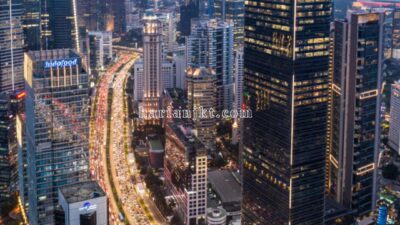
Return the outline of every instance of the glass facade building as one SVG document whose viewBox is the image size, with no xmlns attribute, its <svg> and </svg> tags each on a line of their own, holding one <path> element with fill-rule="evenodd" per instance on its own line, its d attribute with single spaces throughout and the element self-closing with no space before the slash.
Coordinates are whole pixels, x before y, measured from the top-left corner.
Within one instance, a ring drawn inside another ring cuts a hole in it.
<svg viewBox="0 0 400 225">
<path fill-rule="evenodd" d="M 214 3 L 214 7 L 213 14 L 215 18 L 219 18 L 223 20 L 232 24 L 233 24 L 234 39 L 234 43 L 235 47 L 243 45 L 244 35 L 244 1 L 242 0 L 215 0 Z"/>
<path fill-rule="evenodd" d="M 23 75 L 23 33 L 21 21 L 21 18 L 23 14 L 23 9 L 22 2 L 18 0 L 13 1 L 1 1 L 0 4 L 0 93 L 5 92 L 9 92 L 13 90 L 23 89 L 24 84 Z"/>
<path fill-rule="evenodd" d="M 217 110 L 220 111 L 224 109 L 231 109 L 233 101 L 233 67 L 234 63 L 233 46 L 233 25 L 226 22 L 220 19 L 200 19 L 192 21 L 191 35 L 186 40 L 187 67 L 204 67 L 213 69 L 216 75 L 217 97 Z"/>
<path fill-rule="evenodd" d="M 328 186 L 329 194 L 340 204 L 353 211 L 356 217 L 366 216 L 374 209 L 376 201 L 377 184 L 376 175 L 377 159 L 379 151 L 380 135 L 380 117 L 381 89 L 383 76 L 382 71 L 384 56 L 384 13 L 376 13 L 357 11 L 349 11 L 347 20 L 334 22 L 333 44 L 332 71 L 331 113 L 328 155 Z"/>
<path fill-rule="evenodd" d="M 89 121 L 89 95 L 88 76 L 85 69 L 82 65 L 80 56 L 75 51 L 68 49 L 61 49 L 57 50 L 33 51 L 25 54 L 25 86 L 27 95 L 26 100 L 26 138 L 29 188 L 28 192 L 29 204 L 29 209 L 28 213 L 30 224 L 54 224 L 54 210 L 58 201 L 57 196 L 57 190 L 65 185 L 86 181 L 89 177 L 88 143 Z"/>
<path fill-rule="evenodd" d="M 278 1 L 264 0 L 245 1 L 244 96 L 245 107 L 251 109 L 253 118 L 244 120 L 243 135 L 243 162 L 242 179 L 243 189 L 242 224 L 265 224 L 265 220 L 272 225 L 324 224 L 324 201 L 327 121 L 329 85 L 329 54 L 331 10 L 332 4 L 330 0 L 282 0 Z"/>
</svg>

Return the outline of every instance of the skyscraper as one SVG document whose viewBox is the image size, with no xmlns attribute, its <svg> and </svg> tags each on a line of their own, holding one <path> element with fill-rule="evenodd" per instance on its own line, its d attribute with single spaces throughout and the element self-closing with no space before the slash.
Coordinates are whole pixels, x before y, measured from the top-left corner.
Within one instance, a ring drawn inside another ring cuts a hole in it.
<svg viewBox="0 0 400 225">
<path fill-rule="evenodd" d="M 324 216 L 324 199 L 326 144 L 329 74 L 329 37 L 332 4 L 330 0 L 309 1 L 298 0 L 296 1 L 245 1 L 245 16 L 244 80 L 245 84 L 244 99 L 246 106 L 252 110 L 252 118 L 245 120 L 243 130 L 243 191 L 242 220 L 243 224 L 267 224 L 276 225 L 323 224 Z"/>
<path fill-rule="evenodd" d="M 217 18 L 221 19 L 232 24 L 233 24 L 234 36 L 234 43 L 235 47 L 242 45 L 243 45 L 244 35 L 244 1 L 242 0 L 214 0 L 214 17 Z"/>
<path fill-rule="evenodd" d="M 0 4 L 0 75 L 0 93 L 14 90 L 23 89 L 24 80 L 23 79 L 23 33 L 21 19 L 23 12 L 22 2 L 18 0 L 13 1 L 1 1 Z"/>
<path fill-rule="evenodd" d="M 332 86 L 330 132 L 329 136 L 330 140 L 328 151 L 328 176 L 328 187 L 329 193 L 338 203 L 353 211 L 355 217 L 367 216 L 375 206 L 377 189 L 376 170 L 380 139 L 380 116 L 381 88 L 383 76 L 382 72 L 384 45 L 383 31 L 384 17 L 383 13 L 348 11 L 347 20 L 334 22 L 332 76 Z"/>
<path fill-rule="evenodd" d="M 180 7 L 180 20 L 178 28 L 178 32 L 179 31 L 181 36 L 187 36 L 191 34 L 191 23 L 192 19 L 197 18 L 199 18 L 200 14 L 200 4 L 199 0 L 185 0 L 185 2 Z"/>
<path fill-rule="evenodd" d="M 207 197 L 207 151 L 202 143 L 193 135 L 191 127 L 181 122 L 176 121 L 166 125 L 166 140 L 164 166 L 164 173 L 166 186 L 176 201 L 178 214 L 181 218 L 185 225 L 191 225 L 204 224 L 206 219 Z"/>
<path fill-rule="evenodd" d="M 142 109 L 146 112 L 150 112 L 154 110 L 158 110 L 160 106 L 159 103 L 163 88 L 161 75 L 162 55 L 162 25 L 155 15 L 149 12 L 144 18 L 145 23 L 143 30 L 143 73 L 143 107 Z"/>
<path fill-rule="evenodd" d="M 210 68 L 201 67 L 195 68 L 191 67 L 187 69 L 187 73 L 186 80 L 187 84 L 188 108 L 193 114 L 192 118 L 197 137 L 204 144 L 206 148 L 211 149 L 215 149 L 216 122 L 216 118 L 210 115 L 201 115 L 201 112 L 203 109 L 208 111 L 212 109 L 215 114 L 216 112 L 216 76 L 215 71 Z"/>
<path fill-rule="evenodd" d="M 57 49 L 59 50 L 35 51 L 30 52 L 25 55 L 26 105 L 26 137 L 28 168 L 29 198 L 29 216 L 30 224 L 54 224 L 54 210 L 58 201 L 57 196 L 58 189 L 65 185 L 86 181 L 89 177 L 88 146 L 89 118 L 89 95 L 88 76 L 79 55 L 75 51 L 68 49 Z"/>
<path fill-rule="evenodd" d="M 52 49 L 71 48 L 75 49 L 79 52 L 80 51 L 79 40 L 79 34 L 77 12 L 77 5 L 76 0 L 45 0 L 41 2 L 41 39 L 42 37 L 41 49 Z"/>
<path fill-rule="evenodd" d="M 231 109 L 233 100 L 233 28 L 232 24 L 223 21 L 219 19 L 200 19 L 192 21 L 192 28 L 191 35 L 187 37 L 186 43 L 187 61 L 188 67 L 205 67 L 213 69 L 215 72 L 217 80 L 216 82 L 217 88 L 217 110 L 220 111 L 224 109 Z"/>
<path fill-rule="evenodd" d="M 25 37 L 25 46 L 24 46 L 26 50 L 40 50 L 41 46 L 41 1 L 39 0 L 23 0 L 23 7 L 24 9 L 22 19 L 22 24 Z"/>
<path fill-rule="evenodd" d="M 389 146 L 400 154 L 400 82 L 398 81 L 391 85 L 390 110 L 390 118 L 389 137 L 388 144 Z"/>
<path fill-rule="evenodd" d="M 92 71 L 99 69 L 99 70 L 103 70 L 105 65 L 110 61 L 111 61 L 113 55 L 112 50 L 112 33 L 110 32 L 95 31 L 91 31 L 88 33 L 89 37 L 89 58 L 90 66 Z"/>
</svg>

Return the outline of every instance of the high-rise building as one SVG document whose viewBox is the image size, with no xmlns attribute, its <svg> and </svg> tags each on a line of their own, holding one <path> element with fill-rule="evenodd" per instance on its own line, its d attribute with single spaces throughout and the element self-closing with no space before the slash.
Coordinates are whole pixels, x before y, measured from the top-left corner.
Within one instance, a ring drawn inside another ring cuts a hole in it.
<svg viewBox="0 0 400 225">
<path fill-rule="evenodd" d="M 57 195 L 58 189 L 65 185 L 72 184 L 88 180 L 89 176 L 88 147 L 89 119 L 89 93 L 88 76 L 82 63 L 82 59 L 76 51 L 68 49 L 56 49 L 58 50 L 32 51 L 25 54 L 25 75 L 26 99 L 25 103 L 26 115 L 26 138 L 29 188 L 28 192 L 29 204 L 29 224 L 54 224 L 54 212 L 58 199 Z"/>
<path fill-rule="evenodd" d="M 383 34 L 384 38 L 384 53 L 385 59 L 398 58 L 396 51 L 399 48 L 395 46 L 399 41 L 399 30 L 398 32 L 399 26 L 399 15 L 398 13 L 400 5 L 399 1 L 393 0 L 358 0 L 353 2 L 353 9 L 360 10 L 371 10 L 377 12 L 381 12 L 385 14 L 384 21 L 384 30 Z"/>
<path fill-rule="evenodd" d="M 79 40 L 79 34 L 77 12 L 77 0 L 46 0 L 41 2 L 41 22 L 40 20 L 41 28 L 41 49 L 52 49 L 71 48 L 75 49 L 79 52 L 80 51 Z"/>
<path fill-rule="evenodd" d="M 244 63 L 243 52 L 243 48 L 239 49 L 241 48 L 235 50 L 234 55 L 234 77 L 233 81 L 234 85 L 233 92 L 234 94 L 233 109 L 238 110 L 242 109 L 243 97 L 243 75 L 244 71 L 243 69 Z"/>
<path fill-rule="evenodd" d="M 242 183 L 243 187 L 242 224 L 267 224 L 276 225 L 323 224 L 324 216 L 324 199 L 327 117 L 329 85 L 329 53 L 331 10 L 332 4 L 330 0 L 308 1 L 299 0 L 295 1 L 245 1 L 245 7 L 244 90 L 245 108 L 252 110 L 252 118 L 244 120 L 243 135 L 243 158 Z"/>
<path fill-rule="evenodd" d="M 16 134 L 16 120 L 17 114 L 21 112 L 24 109 L 21 107 L 23 100 L 23 95 L 26 93 L 22 91 L 23 92 L 5 93 L 1 93 L 0 96 L 0 201 L 4 201 L 18 190 L 18 148 Z"/>
<path fill-rule="evenodd" d="M 97 70 L 103 70 L 106 64 L 111 60 L 113 55 L 112 52 L 112 34 L 111 32 L 101 31 L 91 31 L 88 33 L 89 37 L 89 64 L 92 71 Z"/>
<path fill-rule="evenodd" d="M 40 36 L 41 30 L 41 1 L 39 0 L 23 0 L 23 7 L 24 9 L 22 19 L 22 24 L 25 37 L 25 43 L 24 41 L 25 46 L 24 46 L 26 50 L 40 50 L 41 46 L 41 34 Z"/>
<path fill-rule="evenodd" d="M 96 0 L 86 0 L 84 1 L 77 1 L 77 7 L 78 27 L 80 28 L 84 27 L 83 28 L 87 30 L 97 30 L 98 28 L 98 24 L 97 19 L 98 19 L 97 15 L 98 15 L 97 11 L 99 7 L 98 6 L 98 1 Z"/>
<path fill-rule="evenodd" d="M 113 13 L 114 21 L 114 28 L 113 32 L 121 34 L 122 33 L 126 32 L 126 9 L 125 0 L 112 0 L 111 3 Z"/>
<path fill-rule="evenodd" d="M 178 28 L 179 33 L 180 31 L 180 36 L 189 36 L 191 33 L 191 27 L 192 19 L 201 17 L 200 16 L 200 1 L 198 0 L 185 0 L 185 2 L 180 7 L 180 20 Z"/>
<path fill-rule="evenodd" d="M 243 47 L 239 47 L 235 49 L 234 56 L 234 78 L 233 85 L 234 83 L 233 94 L 234 98 L 232 110 L 242 110 L 243 96 L 243 78 L 244 68 Z M 240 118 L 234 118 L 234 122 L 232 126 L 232 141 L 231 139 L 232 144 L 237 144 L 240 138 L 240 125 L 241 123 Z"/>
<path fill-rule="evenodd" d="M 215 71 L 209 68 L 201 67 L 195 68 L 190 66 L 187 70 L 187 78 L 186 76 L 187 88 L 188 108 L 193 114 L 192 118 L 195 130 L 195 133 L 199 140 L 202 141 L 206 148 L 211 149 L 215 149 L 216 122 L 216 118 L 210 113 L 216 114 L 216 76 Z M 202 110 L 207 110 L 207 114 L 202 115 Z"/>
<path fill-rule="evenodd" d="M 391 85 L 390 110 L 390 123 L 389 132 L 388 145 L 393 149 L 400 154 L 400 82 L 398 81 Z"/>
<path fill-rule="evenodd" d="M 186 48 L 183 44 L 182 46 L 177 47 L 173 53 L 174 70 L 175 68 L 174 75 L 173 83 L 174 88 L 185 89 L 186 89 L 186 69 L 187 65 L 186 60 Z"/>
<path fill-rule="evenodd" d="M 14 90 L 23 89 L 24 82 L 23 77 L 23 33 L 21 21 L 21 18 L 23 14 L 23 9 L 22 2 L 18 0 L 14 1 L 4 1 L 0 2 L 0 76 L 0 93 Z"/>
<path fill-rule="evenodd" d="M 155 15 L 148 13 L 144 18 L 145 23 L 143 30 L 143 73 L 143 109 L 148 112 L 159 109 L 159 102 L 163 89 L 161 73 L 162 57 L 162 25 Z"/>
<path fill-rule="evenodd" d="M 188 67 L 207 67 L 212 69 L 215 71 L 217 80 L 216 82 L 217 88 L 217 110 L 221 111 L 224 109 L 231 109 L 233 100 L 233 25 L 218 19 L 201 19 L 192 21 L 192 31 L 186 42 L 187 52 L 186 54 Z"/>
<path fill-rule="evenodd" d="M 213 17 L 218 18 L 230 23 L 233 24 L 234 39 L 234 43 L 235 47 L 243 45 L 244 37 L 244 0 L 214 0 L 214 10 Z"/>
<path fill-rule="evenodd" d="M 188 125 L 176 121 L 166 125 L 166 138 L 165 147 L 164 170 L 165 182 L 166 186 L 171 192 L 177 205 L 177 211 L 183 222 L 187 225 L 205 224 L 207 203 L 207 151 L 204 146 L 192 133 L 192 128 Z"/>
<path fill-rule="evenodd" d="M 368 215 L 375 206 L 377 187 L 376 173 L 380 139 L 380 104 L 381 100 L 382 70 L 384 55 L 383 35 L 384 31 L 384 14 L 367 11 L 348 11 L 347 20 L 335 21 L 333 35 L 332 74 L 332 85 L 330 110 L 330 120 L 329 133 L 327 182 L 329 194 L 338 203 L 351 210 L 356 218 Z"/>
<path fill-rule="evenodd" d="M 399 59 L 400 59 L 400 8 L 396 8 L 393 13 L 392 36 L 392 58 Z"/>
<path fill-rule="evenodd" d="M 134 100 L 137 101 L 143 101 L 144 99 L 144 76 L 143 59 L 140 59 L 135 62 L 134 67 Z M 160 81 L 162 85 L 163 89 L 173 88 L 174 67 L 174 63 L 165 61 L 161 65 L 161 71 L 160 75 L 161 79 Z"/>
</svg>

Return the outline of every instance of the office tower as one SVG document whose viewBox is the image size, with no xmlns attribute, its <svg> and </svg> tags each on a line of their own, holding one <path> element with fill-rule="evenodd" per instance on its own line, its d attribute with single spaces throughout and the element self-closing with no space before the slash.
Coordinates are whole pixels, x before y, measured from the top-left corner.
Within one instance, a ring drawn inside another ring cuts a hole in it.
<svg viewBox="0 0 400 225">
<path fill-rule="evenodd" d="M 207 203 L 207 151 L 199 140 L 192 134 L 192 127 L 181 122 L 176 121 L 166 125 L 165 159 L 164 160 L 164 174 L 166 187 L 170 190 L 173 197 L 177 205 L 177 210 L 180 217 L 184 224 L 189 225 L 205 224 Z"/>
<path fill-rule="evenodd" d="M 393 13 L 393 20 L 392 39 L 392 58 L 396 59 L 400 59 L 400 8 L 396 8 Z M 399 5 L 400 7 L 400 4 Z"/>
<path fill-rule="evenodd" d="M 163 59 L 167 53 L 171 52 L 177 47 L 176 38 L 176 21 L 174 13 L 170 12 L 165 12 L 167 13 L 158 13 L 157 15 L 157 19 L 162 23 L 163 43 Z"/>
<path fill-rule="evenodd" d="M 242 110 L 243 96 L 243 78 L 244 68 L 243 47 L 239 47 L 235 50 L 234 55 L 234 78 L 233 85 L 234 83 L 233 94 L 234 98 L 232 110 Z M 232 144 L 236 144 L 239 142 L 240 134 L 240 125 L 241 123 L 240 118 L 234 118 L 234 122 L 232 125 L 232 141 L 231 139 Z"/>
<path fill-rule="evenodd" d="M 244 37 L 244 1 L 242 0 L 214 0 L 214 15 L 213 13 L 214 18 L 218 18 L 230 23 L 233 24 L 234 39 L 234 43 L 235 47 L 237 47 L 243 45 Z"/>
<path fill-rule="evenodd" d="M 389 132 L 388 145 L 393 149 L 400 154 L 400 144 L 399 146 L 400 140 L 400 81 L 398 81 L 391 85 L 390 110 L 390 123 Z"/>
<path fill-rule="evenodd" d="M 198 20 L 192 22 L 192 33 L 187 39 L 186 46 L 187 44 L 187 61 L 188 67 L 206 67 L 211 68 L 215 71 L 217 79 L 217 110 L 221 111 L 224 109 L 231 109 L 233 100 L 233 28 L 231 24 L 216 19 L 208 20 L 210 19 Z"/>
<path fill-rule="evenodd" d="M 128 32 L 133 29 L 137 29 L 141 28 L 140 19 L 140 12 L 139 3 L 136 3 L 132 0 L 126 0 L 126 31 Z"/>
<path fill-rule="evenodd" d="M 113 13 L 114 21 L 114 28 L 113 32 L 120 34 L 125 33 L 126 31 L 126 9 L 125 0 L 110 0 L 111 4 Z"/>
<path fill-rule="evenodd" d="M 200 1 L 198 0 L 185 0 L 185 2 L 180 7 L 180 20 L 178 28 L 179 33 L 180 31 L 180 36 L 189 36 L 191 33 L 191 24 L 192 19 L 201 17 L 200 16 Z"/>
<path fill-rule="evenodd" d="M 392 88 L 390 98 L 390 117 L 389 136 L 389 140 L 388 145 L 393 149 L 400 154 L 400 148 L 399 144 L 400 140 L 400 81 L 398 81 L 393 84 L 392 83 Z"/>
<path fill-rule="evenodd" d="M 346 21 L 335 21 L 333 38 L 332 87 L 330 125 L 328 152 L 328 186 L 329 194 L 340 204 L 353 211 L 356 218 L 368 215 L 375 206 L 377 189 L 376 170 L 380 139 L 380 109 L 382 77 L 383 51 L 384 13 L 349 11 Z"/>
<path fill-rule="evenodd" d="M 173 87 L 176 88 L 182 89 L 186 89 L 186 68 L 187 64 L 186 59 L 186 47 L 184 46 L 180 46 L 178 47 L 177 47 L 173 54 L 173 60 L 175 67 L 174 76 L 173 80 L 174 84 Z"/>
<path fill-rule="evenodd" d="M 18 99 L 15 99 L 15 96 L 7 93 L 1 93 L 0 96 L 0 201 L 7 201 L 7 198 L 11 196 L 17 190 L 18 174 L 17 165 L 18 161 L 18 157 L 17 140 L 15 136 L 16 134 L 16 115 L 18 111 Z"/>
<path fill-rule="evenodd" d="M 106 194 L 96 182 L 92 181 L 86 181 L 88 182 L 83 182 L 65 186 L 58 190 L 59 207 L 56 216 L 56 224 L 71 225 L 84 225 L 88 224 L 93 225 L 108 225 L 108 202 Z"/>
<path fill-rule="evenodd" d="M 41 46 L 41 1 L 39 0 L 22 0 L 24 10 L 22 18 L 22 25 L 24 33 L 25 39 L 24 46 L 26 50 L 40 50 Z"/>
<path fill-rule="evenodd" d="M 4 1 L 0 2 L 0 76 L 0 93 L 14 90 L 23 89 L 24 80 L 23 79 L 23 32 L 21 23 L 21 19 L 23 12 L 22 1 Z"/>
<path fill-rule="evenodd" d="M 77 0 L 46 0 L 41 2 L 41 36 L 42 38 L 41 49 L 52 49 L 73 48 L 80 52 L 79 39 L 78 21 L 77 14 Z"/>
<path fill-rule="evenodd" d="M 244 86 L 244 100 L 246 108 L 252 110 L 252 118 L 244 121 L 243 134 L 243 159 L 242 181 L 243 187 L 242 224 L 264 224 L 266 220 L 271 225 L 323 224 L 324 208 L 324 197 L 327 115 L 329 74 L 328 76 L 331 9 L 331 0 L 309 1 L 262 2 L 256 1 L 245 1 L 245 11 Z"/>
<path fill-rule="evenodd" d="M 144 18 L 145 23 L 143 30 L 143 82 L 143 109 L 147 112 L 159 109 L 159 101 L 163 90 L 162 83 L 161 71 L 162 57 L 162 25 L 155 15 L 147 14 Z"/>
<path fill-rule="evenodd" d="M 190 66 L 187 70 L 187 75 L 186 79 L 187 85 L 187 92 L 188 104 L 187 108 L 191 111 L 193 115 L 192 118 L 196 134 L 199 140 L 204 144 L 206 148 L 211 149 L 215 149 L 216 122 L 216 118 L 210 113 L 216 114 L 216 76 L 215 71 L 209 68 L 201 67 L 195 68 Z M 208 114 L 202 114 L 202 110 L 207 110 Z"/>
<path fill-rule="evenodd" d="M 143 59 L 141 58 L 134 63 L 134 100 L 137 101 L 143 101 L 144 91 L 144 74 Z M 175 70 L 175 65 L 173 61 L 164 61 L 161 63 L 160 82 L 162 86 L 164 90 L 165 89 L 173 88 L 173 81 Z"/>
<path fill-rule="evenodd" d="M 97 30 L 100 28 L 98 23 L 99 15 L 98 17 L 100 6 L 99 7 L 100 1 L 96 0 L 87 0 L 81 1 L 77 0 L 77 7 L 78 27 L 80 28 L 82 27 L 87 30 Z"/>
<path fill-rule="evenodd" d="M 243 52 L 243 48 L 239 49 L 241 48 L 235 50 L 234 55 L 234 89 L 233 87 L 234 96 L 233 109 L 238 110 L 242 109 L 243 95 L 243 73 L 244 73 L 243 69 L 244 63 Z"/>
<path fill-rule="evenodd" d="M 396 20 L 396 12 L 400 6 L 399 2 L 395 0 L 358 0 L 353 3 L 353 9 L 358 10 L 371 10 L 377 12 L 382 12 L 385 14 L 384 21 L 384 30 L 383 34 L 384 36 L 384 53 L 385 59 L 389 59 L 394 58 L 393 51 L 396 40 L 392 39 L 398 37 L 392 37 L 394 36 L 399 23 L 398 18 Z"/>
<path fill-rule="evenodd" d="M 25 103 L 26 111 L 26 139 L 28 166 L 29 200 L 29 218 L 30 224 L 54 224 L 54 209 L 58 202 L 57 191 L 63 186 L 85 181 L 89 178 L 88 145 L 89 119 L 89 95 L 88 76 L 79 55 L 76 51 L 68 49 L 57 49 L 59 50 L 32 51 L 25 54 L 25 86 L 27 95 Z"/>
<path fill-rule="evenodd" d="M 90 67 L 92 71 L 97 70 L 103 70 L 105 65 L 112 59 L 112 34 L 111 32 L 101 31 L 91 31 L 88 33 L 89 37 L 89 57 Z"/>
</svg>

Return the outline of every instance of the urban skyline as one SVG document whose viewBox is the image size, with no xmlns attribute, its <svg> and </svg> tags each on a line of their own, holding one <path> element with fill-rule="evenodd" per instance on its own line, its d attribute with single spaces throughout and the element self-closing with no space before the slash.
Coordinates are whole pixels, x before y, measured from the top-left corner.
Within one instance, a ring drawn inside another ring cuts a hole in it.
<svg viewBox="0 0 400 225">
<path fill-rule="evenodd" d="M 103 224 L 158 225 L 380 225 L 400 224 L 400 96 L 400 3 L 395 0 L 232 0 L 0 0 L 0 224 L 67 225 Z"/>
</svg>

